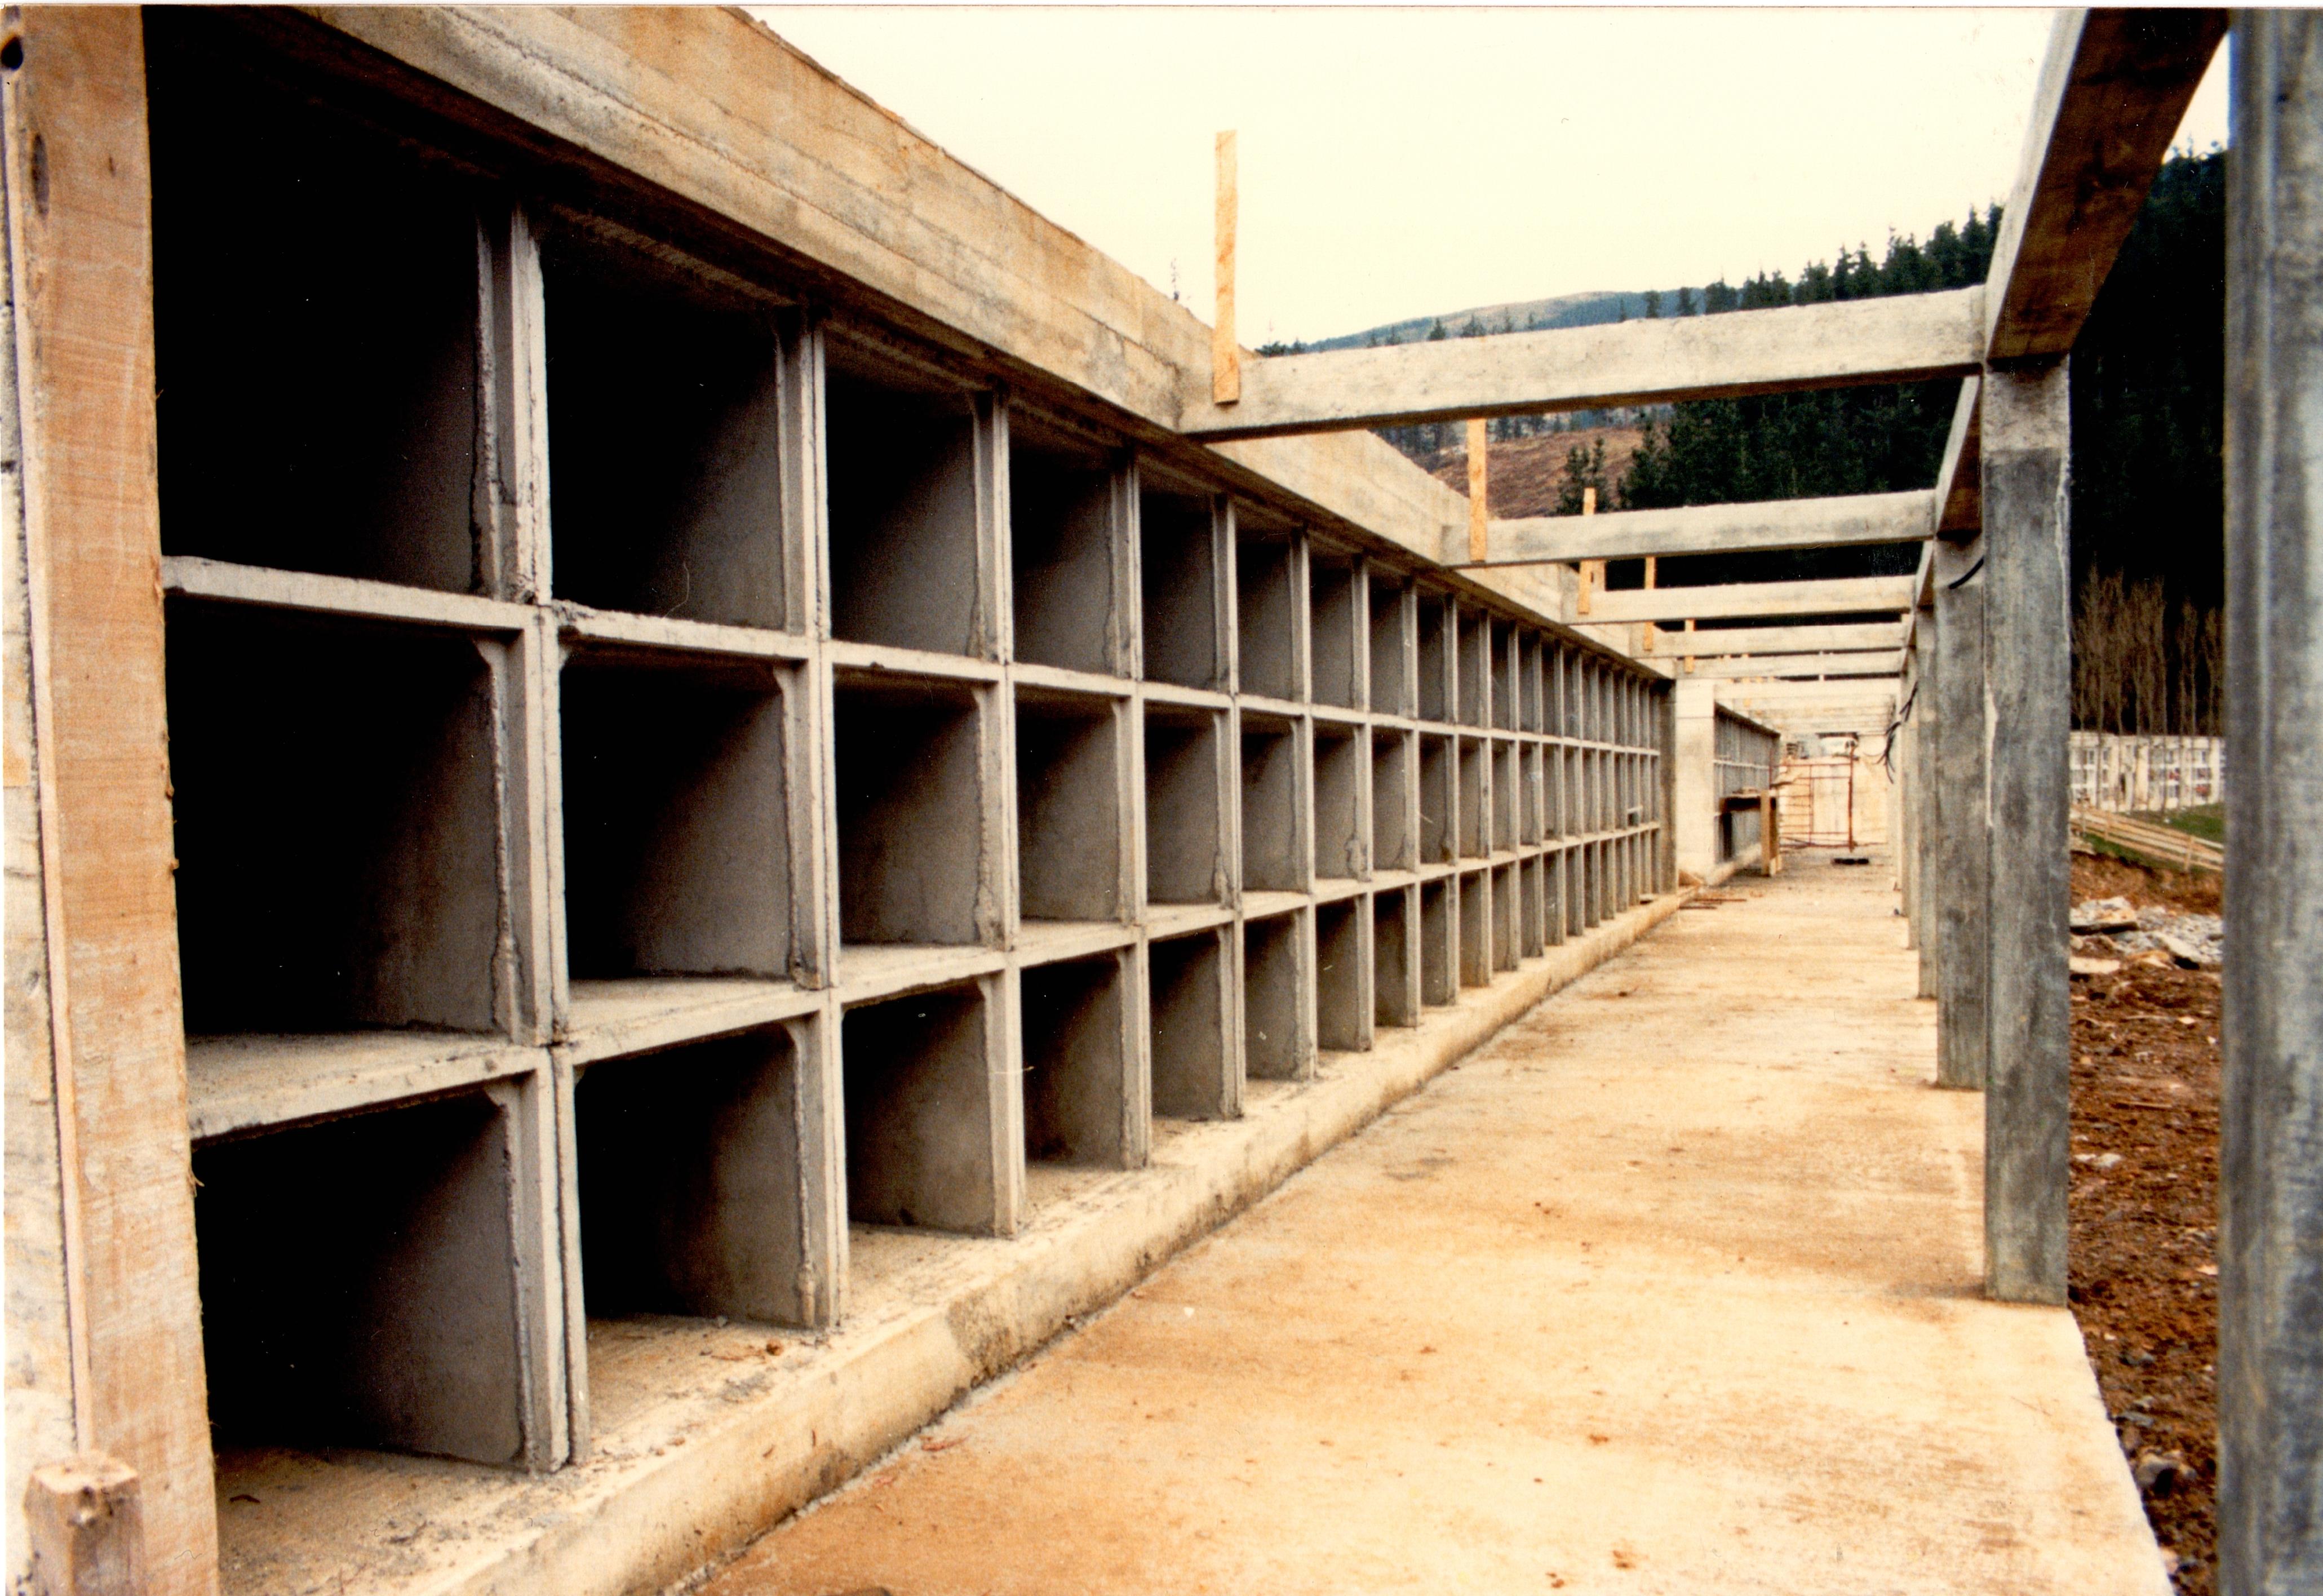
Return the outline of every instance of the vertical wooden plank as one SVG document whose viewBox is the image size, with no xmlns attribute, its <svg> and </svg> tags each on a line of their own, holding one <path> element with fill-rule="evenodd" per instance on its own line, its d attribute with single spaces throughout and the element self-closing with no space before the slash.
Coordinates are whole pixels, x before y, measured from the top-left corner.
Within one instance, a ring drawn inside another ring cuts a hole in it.
<svg viewBox="0 0 2323 1596">
<path fill-rule="evenodd" d="M 2323 1457 L 2316 1419 L 2323 1400 L 2323 471 L 2316 416 L 2323 403 L 2323 22 L 2312 12 L 2251 10 L 2235 18 L 2228 205 L 2227 466 L 2228 793 L 2218 1375 L 2220 1435 L 2219 1589 L 2227 1596 L 2323 1590 Z"/>
<path fill-rule="evenodd" d="M 1986 783 L 1983 550 L 1980 536 L 1966 544 L 1939 540 L 1935 551 L 1937 696 L 1933 777 L 1938 959 L 1938 1086 L 1951 1089 L 1983 1089 L 1989 1039 L 1987 988 L 1989 974 L 1989 847 Z"/>
<path fill-rule="evenodd" d="M 1471 419 L 1465 427 L 1468 512 L 1468 559 L 1482 563 L 1489 557 L 1488 459 L 1488 425 L 1483 419 Z"/>
<path fill-rule="evenodd" d="M 196 1263 L 168 784 L 156 450 L 150 184 L 141 14 L 132 9 L 28 12 L 19 20 L 22 62 L 5 85 L 9 261 L 14 305 L 32 654 L 56 1028 L 57 1105 L 67 1152 L 60 1176 L 78 1212 L 78 1241 L 66 1259 L 80 1311 L 73 1335 L 87 1350 L 74 1399 L 83 1443 L 118 1457 L 142 1478 L 148 1588 L 158 1596 L 216 1590 L 216 1540 Z"/>
<path fill-rule="evenodd" d="M 1989 758 L 1990 911 L 1988 1075 L 1986 1103 L 1986 1280 L 1988 1294 L 2003 1300 L 2062 1303 L 2066 1289 L 2070 1047 L 2068 778 L 2070 631 L 2067 526 L 2068 373 L 2061 360 L 2043 369 L 1988 370 L 1984 384 L 1981 463 L 1987 560 L 1988 691 L 1982 724 Z"/>
<path fill-rule="evenodd" d="M 1221 405 L 1238 402 L 1240 395 L 1240 367 L 1235 329 L 1235 260 L 1238 197 L 1235 132 L 1227 129 L 1216 134 L 1215 248 L 1216 255 L 1216 308 L 1212 336 L 1213 401 Z"/>
</svg>

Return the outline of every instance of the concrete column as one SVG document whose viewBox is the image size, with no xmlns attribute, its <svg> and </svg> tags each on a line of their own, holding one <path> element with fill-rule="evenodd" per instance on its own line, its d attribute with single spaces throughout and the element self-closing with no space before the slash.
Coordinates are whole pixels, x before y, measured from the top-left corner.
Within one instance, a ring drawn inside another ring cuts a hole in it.
<svg viewBox="0 0 2323 1596">
<path fill-rule="evenodd" d="M 2069 1142 L 2069 789 L 2070 627 L 2067 550 L 2068 364 L 2061 360 L 2039 368 L 1988 369 L 1984 382 L 1981 464 L 1986 552 L 1987 688 L 1982 724 L 1988 750 L 1989 923 L 1989 1050 L 1986 1106 L 1986 1287 L 1999 1300 L 2062 1303 L 2065 1299 Z"/>
<path fill-rule="evenodd" d="M 1718 804 L 1715 778 L 1715 683 L 1709 678 L 1680 678 L 1673 683 L 1672 830 L 1675 841 L 1676 868 L 1683 876 L 1706 883 L 1718 863 Z"/>
<path fill-rule="evenodd" d="M 1896 882 L 1906 949 L 1919 948 L 1916 815 L 1914 800 L 1916 726 L 1906 720 L 1894 730 L 1888 750 L 1889 768 L 1896 791 L 1893 796 L 1891 830 L 1896 857 Z M 1905 672 L 1899 683 L 1904 696 L 1909 698 L 1916 676 L 1907 659 Z"/>
<path fill-rule="evenodd" d="M 2219 1306 L 2219 1590 L 2228 1596 L 2323 1589 L 2323 22 L 2314 13 L 2242 11 L 2234 19 L 2227 248 L 2227 833 Z"/>
<path fill-rule="evenodd" d="M 1982 1090 L 1988 1047 L 1989 878 L 1986 783 L 1983 550 L 1981 534 L 1965 545 L 1938 541 L 1934 561 L 1937 655 L 1931 778 L 1934 810 L 1930 866 L 1937 924 L 1939 1087 Z"/>
<path fill-rule="evenodd" d="M 1942 929 L 1937 906 L 1941 876 L 1934 860 L 1939 831 L 1935 798 L 1935 766 L 1940 735 L 1936 726 L 1941 705 L 1941 666 L 1933 611 L 1922 610 L 1914 631 L 1914 659 L 1918 673 L 1910 730 L 1912 738 L 1910 810 L 1913 830 L 1912 854 L 1914 888 L 1912 915 L 1919 957 L 1917 996 L 1933 1000 L 1940 995 Z"/>
</svg>

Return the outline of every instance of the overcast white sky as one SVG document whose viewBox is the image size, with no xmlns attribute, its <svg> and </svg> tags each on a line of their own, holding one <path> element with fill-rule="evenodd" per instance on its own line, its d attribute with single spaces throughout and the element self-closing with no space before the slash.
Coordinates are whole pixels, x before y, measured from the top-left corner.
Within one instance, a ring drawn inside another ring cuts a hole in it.
<svg viewBox="0 0 2323 1596">
<path fill-rule="evenodd" d="M 1408 316 L 1590 289 L 1666 288 L 1799 266 L 1861 243 L 1878 255 L 1890 229 L 1924 236 L 1935 223 L 2007 195 L 2020 154 L 2035 72 L 2052 20 L 2047 10 L 1682 10 L 1290 6 L 1281 7 L 782 6 L 753 8 L 790 41 L 1038 210 L 1130 266 L 1209 316 L 1213 134 L 1238 130 L 1241 170 L 1240 335 L 1246 344 L 1327 336 Z M 2178 138 L 2204 148 L 2226 139 L 2224 50 Z"/>
</svg>

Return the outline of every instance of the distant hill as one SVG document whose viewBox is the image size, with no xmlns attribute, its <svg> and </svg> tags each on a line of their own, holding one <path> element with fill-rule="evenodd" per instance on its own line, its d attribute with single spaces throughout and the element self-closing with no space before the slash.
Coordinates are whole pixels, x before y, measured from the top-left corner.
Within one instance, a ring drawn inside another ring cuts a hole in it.
<svg viewBox="0 0 2323 1596">
<path fill-rule="evenodd" d="M 1643 291 L 1599 290 L 1527 301 L 1477 307 L 1443 315 L 1414 317 L 1300 345 L 1305 350 L 1326 351 L 1415 342 L 1426 339 L 1440 320 L 1448 338 L 1463 335 L 1474 323 L 1483 333 L 1537 330 L 1605 324 L 1644 316 L 1647 304 Z M 1676 289 L 1664 295 L 1666 307 L 1675 302 Z"/>
</svg>

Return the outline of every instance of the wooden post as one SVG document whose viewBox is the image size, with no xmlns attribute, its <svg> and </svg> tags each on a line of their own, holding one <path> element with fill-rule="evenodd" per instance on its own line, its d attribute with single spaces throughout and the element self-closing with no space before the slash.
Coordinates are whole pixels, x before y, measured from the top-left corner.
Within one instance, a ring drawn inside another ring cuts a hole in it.
<svg viewBox="0 0 2323 1596">
<path fill-rule="evenodd" d="M 32 1470 L 24 1505 L 34 1596 L 146 1596 L 142 1524 L 138 1475 L 124 1463 L 100 1454 L 86 1454 Z"/>
<path fill-rule="evenodd" d="M 1683 666 L 1685 674 L 1693 675 L 1696 667 L 1696 660 L 1689 641 Z M 1695 629 L 1694 618 L 1689 617 L 1684 620 L 1684 632 L 1690 639 Z"/>
<path fill-rule="evenodd" d="M 2061 360 L 2041 366 L 1988 369 L 1983 388 L 1981 469 L 1986 552 L 1987 691 L 1981 727 L 1989 759 L 1989 1046 L 1986 1105 L 1986 1290 L 1999 1300 L 2058 1303 L 2065 1301 L 2069 1150 L 2069 795 L 2070 626 L 2067 547 L 2068 366 Z"/>
<path fill-rule="evenodd" d="M 1938 1086 L 1979 1091 L 1985 1085 L 1988 1048 L 1989 866 L 1984 729 L 1985 665 L 1983 552 L 1980 536 L 1966 543 L 1937 542 L 1934 561 L 1937 666 L 1933 770 L 1936 937 L 1938 947 Z"/>
<path fill-rule="evenodd" d="M 1469 560 L 1481 563 L 1489 557 L 1488 464 L 1488 424 L 1483 419 L 1471 419 L 1466 423 L 1467 486 L 1469 503 Z"/>
<path fill-rule="evenodd" d="M 2323 526 L 2314 418 L 2323 390 L 2323 24 L 2312 13 L 2250 11 L 2235 14 L 2227 210 L 2227 829 L 2219 1306 L 2219 1591 L 2226 1596 L 2323 1590 L 2323 1453 L 2315 1440 L 2323 1396 L 2323 967 L 2315 935 L 2323 915 Z"/>
<path fill-rule="evenodd" d="M 1759 812 L 1761 832 L 1761 874 L 1770 877 L 1781 875 L 1781 850 L 1776 800 L 1770 776 L 1768 784 L 1761 788 L 1759 798 Z"/>
<path fill-rule="evenodd" d="M 1584 616 L 1591 614 L 1593 592 L 1602 586 L 1605 563 L 1602 560 L 1584 560 L 1579 563 L 1580 580 L 1577 613 Z M 1596 489 L 1585 486 L 1583 492 L 1582 514 L 1586 517 L 1594 515 L 1596 509 Z"/>
<path fill-rule="evenodd" d="M 1644 561 L 1644 576 L 1643 586 L 1648 590 L 1657 588 L 1657 556 L 1646 555 Z"/>
<path fill-rule="evenodd" d="M 1221 405 L 1237 403 L 1241 396 L 1239 353 L 1235 329 L 1235 260 L 1238 197 L 1235 131 L 1226 130 L 1216 134 L 1215 250 L 1216 297 L 1212 344 L 1214 402 Z"/>
</svg>

